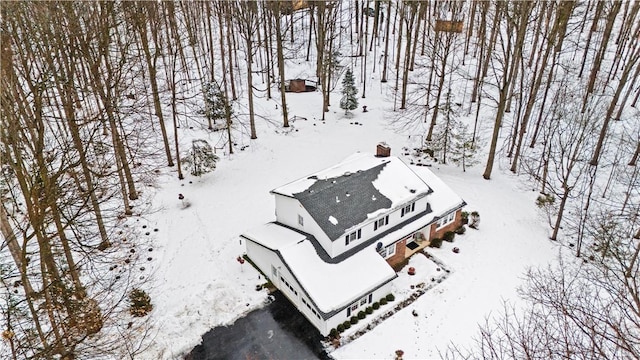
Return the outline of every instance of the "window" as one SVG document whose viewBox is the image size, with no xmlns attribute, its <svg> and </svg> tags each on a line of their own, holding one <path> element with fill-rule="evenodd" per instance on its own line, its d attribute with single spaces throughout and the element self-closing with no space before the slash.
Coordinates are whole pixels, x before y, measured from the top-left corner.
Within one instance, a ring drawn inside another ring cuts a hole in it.
<svg viewBox="0 0 640 360">
<path fill-rule="evenodd" d="M 438 222 L 438 228 L 440 228 L 449 224 L 453 222 L 455 218 L 455 212 L 452 212 L 442 217 Z"/>
<path fill-rule="evenodd" d="M 366 304 L 367 302 L 367 298 L 366 296 L 364 297 L 360 300 L 359 305 L 362 306 Z"/>
<path fill-rule="evenodd" d="M 300 226 L 304 226 L 304 221 L 302 216 L 300 215 L 298 215 L 298 223 Z"/>
<path fill-rule="evenodd" d="M 389 220 L 389 216 L 388 215 L 382 218 L 381 218 L 374 222 L 374 231 L 383 226 L 387 225 Z"/>
<path fill-rule="evenodd" d="M 415 209 L 415 202 L 410 204 L 409 204 L 405 206 L 405 207 L 401 209 L 401 217 L 403 217 L 407 214 L 414 211 Z"/>
<path fill-rule="evenodd" d="M 382 257 L 386 259 L 394 255 L 395 255 L 395 250 L 396 244 L 392 244 L 388 246 L 381 248 L 378 252 Z"/>
<path fill-rule="evenodd" d="M 361 229 L 358 229 L 358 230 L 351 233 L 345 236 L 345 245 L 349 245 L 349 243 L 361 238 Z"/>
</svg>

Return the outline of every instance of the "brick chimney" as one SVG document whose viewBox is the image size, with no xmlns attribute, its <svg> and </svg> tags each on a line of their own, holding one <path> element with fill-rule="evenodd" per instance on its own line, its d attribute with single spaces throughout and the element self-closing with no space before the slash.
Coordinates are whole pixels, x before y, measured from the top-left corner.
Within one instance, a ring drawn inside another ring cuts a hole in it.
<svg viewBox="0 0 640 360">
<path fill-rule="evenodd" d="M 391 149 L 386 143 L 382 142 L 378 144 L 376 150 L 376 157 L 389 157 L 391 153 Z"/>
</svg>

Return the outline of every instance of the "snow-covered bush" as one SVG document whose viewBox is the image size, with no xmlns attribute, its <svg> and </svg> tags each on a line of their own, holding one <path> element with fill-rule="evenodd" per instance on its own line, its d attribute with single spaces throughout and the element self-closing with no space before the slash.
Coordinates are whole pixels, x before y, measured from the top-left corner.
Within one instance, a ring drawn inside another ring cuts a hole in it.
<svg viewBox="0 0 640 360">
<path fill-rule="evenodd" d="M 184 164 L 185 168 L 190 169 L 190 173 L 195 176 L 200 176 L 206 173 L 211 172 L 216 169 L 217 162 L 219 159 L 217 155 L 215 155 L 211 146 L 206 140 L 200 139 L 192 140 L 192 147 L 186 157 L 182 159 L 182 163 Z"/>
<path fill-rule="evenodd" d="M 469 222 L 470 221 L 469 227 L 473 228 L 474 229 L 478 229 L 480 221 L 480 216 L 478 212 L 477 211 L 473 211 L 471 214 L 470 218 Z"/>
</svg>

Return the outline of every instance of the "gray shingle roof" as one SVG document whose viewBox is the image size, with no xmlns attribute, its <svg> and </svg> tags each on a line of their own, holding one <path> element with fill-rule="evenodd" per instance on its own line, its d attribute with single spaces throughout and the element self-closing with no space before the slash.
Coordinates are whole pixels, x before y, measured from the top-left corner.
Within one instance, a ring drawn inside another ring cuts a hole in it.
<svg viewBox="0 0 640 360">
<path fill-rule="evenodd" d="M 324 179 L 319 179 L 305 191 L 293 194 L 314 219 L 329 238 L 334 241 L 344 235 L 345 231 L 367 220 L 367 215 L 381 209 L 391 209 L 392 201 L 383 195 L 374 187 L 373 183 L 387 163 L 386 162 L 371 168 L 353 173 L 349 173 L 336 177 Z M 336 219 L 331 222 L 330 217 Z"/>
</svg>

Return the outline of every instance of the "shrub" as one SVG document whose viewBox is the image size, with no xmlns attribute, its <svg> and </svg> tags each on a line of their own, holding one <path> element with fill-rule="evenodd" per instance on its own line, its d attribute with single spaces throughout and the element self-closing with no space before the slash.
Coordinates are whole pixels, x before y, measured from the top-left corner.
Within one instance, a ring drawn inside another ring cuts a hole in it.
<svg viewBox="0 0 640 360">
<path fill-rule="evenodd" d="M 345 329 L 344 325 L 343 324 L 339 324 L 337 327 L 337 331 L 340 333 L 342 333 Z"/>
<path fill-rule="evenodd" d="M 151 300 L 148 294 L 143 290 L 135 288 L 130 292 L 129 297 L 129 311 L 132 316 L 137 317 L 141 317 L 145 316 L 153 309 L 153 305 L 151 304 Z"/>
<path fill-rule="evenodd" d="M 373 312 L 373 308 L 370 306 L 365 309 L 366 314 L 372 314 Z"/>
<path fill-rule="evenodd" d="M 348 320 L 344 322 L 343 325 L 343 326 L 345 330 L 350 328 L 351 326 L 351 322 Z"/>
<path fill-rule="evenodd" d="M 329 335 L 332 337 L 337 337 L 338 333 L 338 330 L 336 328 L 332 328 L 330 331 Z"/>
<path fill-rule="evenodd" d="M 475 211 L 471 213 L 469 228 L 470 227 L 474 229 L 478 229 L 480 218 L 479 213 L 476 211 Z"/>
<path fill-rule="evenodd" d="M 446 231 L 443 236 L 443 240 L 449 242 L 453 242 L 455 235 L 456 234 L 452 231 Z"/>
<path fill-rule="evenodd" d="M 380 304 L 378 302 L 374 302 L 372 305 L 372 307 L 374 310 L 378 310 L 380 308 Z"/>
<path fill-rule="evenodd" d="M 350 320 L 350 323 L 354 325 L 358 323 L 359 320 L 357 316 L 352 316 Z"/>
<path fill-rule="evenodd" d="M 465 233 L 466 231 L 466 227 L 462 226 L 461 226 L 459 227 L 455 230 L 455 232 L 456 234 L 461 235 Z"/>
<path fill-rule="evenodd" d="M 363 319 L 366 317 L 366 313 L 363 311 L 359 311 L 357 315 L 358 319 L 362 320 Z"/>
<path fill-rule="evenodd" d="M 382 300 L 381 298 L 379 302 L 380 304 L 381 305 L 386 305 L 387 303 L 387 302 L 386 298 L 382 298 Z"/>
<path fill-rule="evenodd" d="M 540 208 L 543 208 L 549 205 L 551 205 L 555 203 L 555 198 L 554 196 L 549 194 L 544 194 L 546 195 L 541 195 L 537 197 L 536 201 L 536 205 Z M 477 212 L 474 213 L 479 216 Z"/>
<path fill-rule="evenodd" d="M 395 300 L 395 296 L 393 294 L 389 294 L 387 295 L 386 295 L 385 299 L 390 302 Z"/>
<path fill-rule="evenodd" d="M 438 238 L 435 238 L 431 239 L 429 246 L 433 248 L 440 248 L 442 244 L 442 239 Z"/>
</svg>

